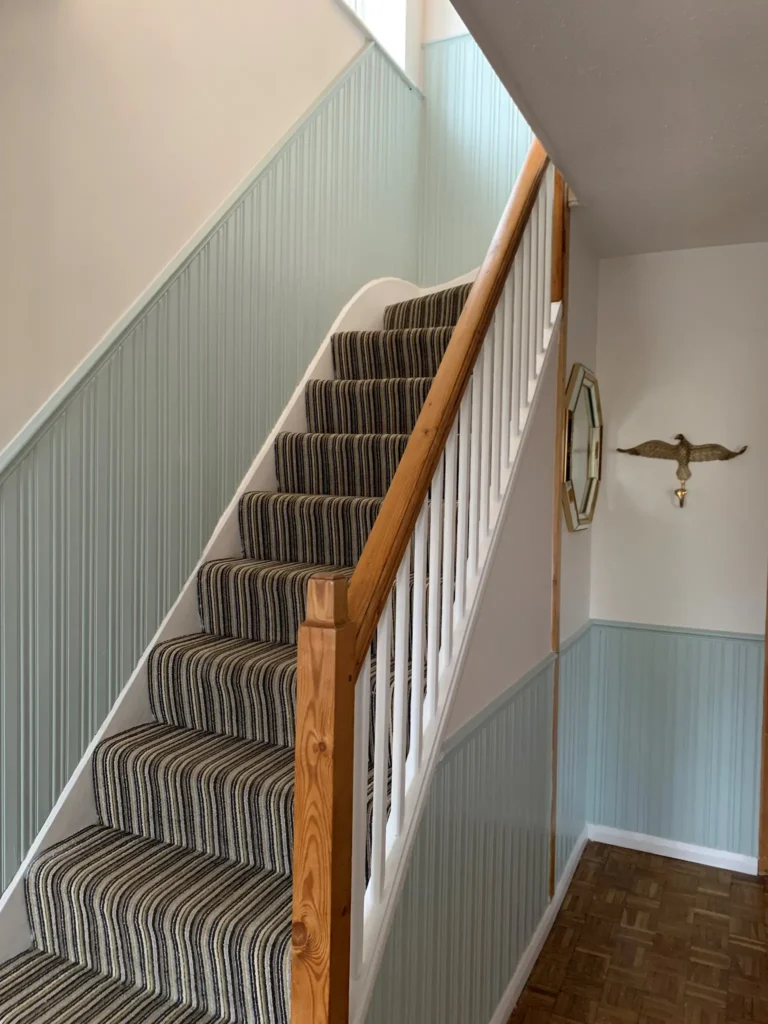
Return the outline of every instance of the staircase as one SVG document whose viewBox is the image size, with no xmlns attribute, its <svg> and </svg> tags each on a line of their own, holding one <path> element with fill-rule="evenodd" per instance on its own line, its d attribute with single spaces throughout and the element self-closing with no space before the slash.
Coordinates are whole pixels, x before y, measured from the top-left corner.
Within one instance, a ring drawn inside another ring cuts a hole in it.
<svg viewBox="0 0 768 1024">
<path fill-rule="evenodd" d="M 382 330 L 336 334 L 331 341 L 335 379 L 310 381 L 305 390 L 308 432 L 279 434 L 274 448 L 277 493 L 246 493 L 238 508 L 243 557 L 207 562 L 199 570 L 197 582 L 201 632 L 160 643 L 149 656 L 149 695 L 154 721 L 106 739 L 95 750 L 92 769 L 99 822 L 44 851 L 33 863 L 27 878 L 27 904 L 35 948 L 0 966 L 0 1024 L 163 1022 L 167 1024 L 278 1022 L 290 1020 L 291 924 L 298 628 L 305 617 L 308 580 L 329 567 L 348 577 L 359 559 L 471 288 L 466 285 L 387 307 Z"/>
</svg>

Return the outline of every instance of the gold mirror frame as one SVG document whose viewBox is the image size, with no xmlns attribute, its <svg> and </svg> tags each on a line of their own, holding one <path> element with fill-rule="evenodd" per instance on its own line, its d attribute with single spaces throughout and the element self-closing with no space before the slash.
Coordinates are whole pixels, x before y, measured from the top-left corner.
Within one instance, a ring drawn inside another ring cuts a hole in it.
<svg viewBox="0 0 768 1024">
<path fill-rule="evenodd" d="M 572 368 L 565 396 L 564 453 L 564 474 L 562 490 L 562 502 L 568 529 L 572 532 L 587 529 L 592 522 L 599 491 L 601 476 L 603 421 L 598 381 L 594 373 L 582 364 L 576 363 Z M 586 448 L 583 456 L 586 460 L 586 471 L 583 485 L 578 486 L 574 479 L 575 454 L 574 447 L 577 425 L 576 413 L 580 402 L 585 402 L 587 426 Z M 577 485 L 582 497 L 577 492 Z"/>
</svg>

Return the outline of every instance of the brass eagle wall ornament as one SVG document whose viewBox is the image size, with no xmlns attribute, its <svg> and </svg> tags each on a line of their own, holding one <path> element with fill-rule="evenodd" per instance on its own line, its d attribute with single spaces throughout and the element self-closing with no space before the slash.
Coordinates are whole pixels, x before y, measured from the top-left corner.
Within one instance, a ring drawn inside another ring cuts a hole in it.
<svg viewBox="0 0 768 1024">
<path fill-rule="evenodd" d="M 682 434 L 678 434 L 674 436 L 678 444 L 674 444 L 660 440 L 651 440 L 627 449 L 618 448 L 617 452 L 643 457 L 677 461 L 678 465 L 676 474 L 682 485 L 675 491 L 680 507 L 684 507 L 687 492 L 686 483 L 693 476 L 688 464 L 696 462 L 727 461 L 737 457 L 747 451 L 747 445 L 735 451 L 719 444 L 710 444 L 694 445 Z"/>
</svg>

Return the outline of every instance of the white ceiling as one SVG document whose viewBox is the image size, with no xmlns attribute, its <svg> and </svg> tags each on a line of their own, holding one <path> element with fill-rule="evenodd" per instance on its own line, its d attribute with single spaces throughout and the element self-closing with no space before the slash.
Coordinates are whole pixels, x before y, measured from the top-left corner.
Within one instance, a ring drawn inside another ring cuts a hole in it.
<svg viewBox="0 0 768 1024">
<path fill-rule="evenodd" d="M 593 237 L 602 256 L 768 240 L 768 0 L 452 0 L 457 9 L 588 212 Z"/>
</svg>

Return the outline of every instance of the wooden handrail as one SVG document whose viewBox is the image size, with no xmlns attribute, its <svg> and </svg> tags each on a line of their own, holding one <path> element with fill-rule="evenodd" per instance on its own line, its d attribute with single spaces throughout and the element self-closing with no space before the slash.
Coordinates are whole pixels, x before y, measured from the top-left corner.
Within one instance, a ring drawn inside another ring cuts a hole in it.
<svg viewBox="0 0 768 1024">
<path fill-rule="evenodd" d="M 500 223 L 459 320 L 350 582 L 348 594 L 349 617 L 356 627 L 354 680 L 362 667 L 383 609 L 390 596 L 398 568 L 405 553 L 456 415 L 533 207 L 549 161 L 547 154 L 537 139 L 533 141 Z"/>
</svg>

